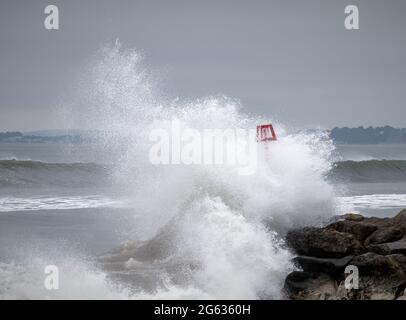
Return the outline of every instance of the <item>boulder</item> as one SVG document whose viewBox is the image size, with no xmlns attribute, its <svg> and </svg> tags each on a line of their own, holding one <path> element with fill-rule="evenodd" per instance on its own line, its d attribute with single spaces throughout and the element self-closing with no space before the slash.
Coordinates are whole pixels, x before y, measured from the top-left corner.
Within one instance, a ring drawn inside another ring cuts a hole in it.
<svg viewBox="0 0 406 320">
<path fill-rule="evenodd" d="M 355 298 L 359 300 L 394 300 L 397 298 L 399 290 L 399 280 L 395 277 L 383 277 L 381 278 L 373 276 L 368 276 L 362 277 L 361 275 L 359 282 L 359 290 L 353 290 L 355 294 Z"/>
<path fill-rule="evenodd" d="M 370 235 L 365 241 L 365 245 L 378 244 L 389 242 L 394 242 L 406 236 L 406 210 L 403 210 L 394 217 L 392 218 L 385 218 L 381 219 L 377 218 L 366 218 L 365 220 L 376 226 L 377 226 L 377 230 Z"/>
<path fill-rule="evenodd" d="M 358 240 L 362 242 L 369 236 L 379 228 L 375 225 L 368 222 L 363 222 L 363 220 L 359 220 L 355 221 L 346 219 L 346 220 L 337 221 L 327 226 L 328 229 L 332 229 L 337 231 L 351 234 Z"/>
<path fill-rule="evenodd" d="M 345 288 L 345 280 L 341 281 L 337 289 L 336 298 L 342 300 L 394 300 L 399 298 L 399 287 L 397 279 L 387 278 L 380 278 L 372 276 L 361 276 L 359 280 L 358 287 L 357 289 L 349 289 Z"/>
<path fill-rule="evenodd" d="M 378 244 L 396 241 L 402 238 L 404 233 L 401 227 L 397 226 L 393 226 L 385 228 L 381 228 L 374 232 L 366 239 L 365 244 L 365 245 Z"/>
<path fill-rule="evenodd" d="M 381 255 L 371 252 L 369 252 L 364 254 L 356 256 L 352 259 L 351 264 L 357 266 L 359 270 L 359 274 L 363 276 L 366 275 L 372 275 L 381 277 L 388 276 L 398 276 L 403 278 L 406 283 L 406 257 L 400 254 L 388 255 Z"/>
<path fill-rule="evenodd" d="M 394 242 L 384 243 L 373 245 L 371 245 L 367 246 L 368 250 L 382 255 L 386 255 L 400 253 L 406 255 L 406 237 Z"/>
<path fill-rule="evenodd" d="M 400 291 L 400 293 L 397 298 L 397 300 L 406 300 L 406 289 L 402 290 L 404 291 Z"/>
<path fill-rule="evenodd" d="M 402 225 L 405 227 L 406 227 L 406 209 L 404 209 L 398 213 L 394 218 L 393 216 L 393 221 L 395 224 Z"/>
<path fill-rule="evenodd" d="M 308 256 L 299 256 L 294 259 L 294 262 L 300 266 L 304 271 L 315 272 L 323 272 L 331 274 L 336 274 L 343 273 L 346 265 L 350 263 L 354 256 L 346 256 L 342 258 L 320 258 Z"/>
<path fill-rule="evenodd" d="M 333 299 L 382 300 L 406 300 L 405 292 L 406 284 L 406 209 L 402 211 L 392 218 L 365 217 L 355 214 L 349 214 L 336 217 L 333 222 L 322 228 L 309 227 L 288 231 L 285 242 L 299 255 L 294 258 L 295 265 L 303 271 L 296 271 L 288 275 L 285 282 L 285 288 L 289 297 L 293 299 Z M 346 277 L 345 270 L 348 265 L 356 266 L 359 270 L 352 277 L 353 284 L 355 280 L 354 276 L 358 275 L 358 288 L 345 288 L 345 281 Z"/>
<path fill-rule="evenodd" d="M 362 214 L 349 213 L 347 214 L 343 214 L 345 215 L 340 216 L 341 218 L 349 221 L 360 221 L 364 220 L 364 216 L 360 215 Z"/>
<path fill-rule="evenodd" d="M 344 233 L 331 229 L 308 227 L 303 229 L 293 230 L 288 232 L 286 238 L 288 245 L 294 249 L 298 254 L 303 255 L 320 257 L 325 258 L 340 258 L 348 255 L 360 253 L 365 251 L 361 243 L 352 235 L 348 233 Z"/>
<path fill-rule="evenodd" d="M 285 291 L 288 296 L 292 299 L 309 300 L 321 300 L 334 299 L 336 295 L 337 288 L 337 284 L 335 280 L 330 276 L 326 274 L 320 274 L 316 275 L 312 273 L 304 272 L 300 272 L 296 271 L 289 274 L 285 282 Z"/>
</svg>

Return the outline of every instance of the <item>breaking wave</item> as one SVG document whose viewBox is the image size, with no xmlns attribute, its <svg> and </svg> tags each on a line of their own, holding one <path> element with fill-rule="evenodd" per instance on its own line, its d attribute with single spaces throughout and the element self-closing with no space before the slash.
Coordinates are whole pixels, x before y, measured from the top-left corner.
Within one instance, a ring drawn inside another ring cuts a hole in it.
<svg viewBox="0 0 406 320">
<path fill-rule="evenodd" d="M 0 187 L 14 187 L 23 188 L 28 187 L 55 186 L 62 187 L 85 186 L 92 186 L 96 183 L 101 184 L 108 181 L 109 172 L 107 168 L 101 165 L 93 163 L 48 163 L 39 161 L 25 160 L 13 160 L 0 160 Z"/>
<path fill-rule="evenodd" d="M 364 161 L 349 161 L 337 162 L 330 174 L 331 176 L 342 180 L 354 182 L 383 182 L 406 181 L 406 160 L 368 160 Z"/>
<path fill-rule="evenodd" d="M 104 134 L 99 150 L 102 163 L 113 163 L 111 178 L 122 186 L 126 197 L 130 199 L 132 208 L 137 214 L 137 224 L 142 232 L 121 246 L 101 255 L 97 263 L 109 281 L 126 288 L 127 297 L 144 298 L 169 298 L 174 299 L 193 298 L 236 299 L 283 298 L 282 288 L 285 277 L 292 270 L 291 255 L 282 238 L 288 228 L 328 219 L 335 214 L 334 189 L 325 178 L 332 166 L 333 143 L 322 133 L 294 133 L 274 119 L 252 116 L 244 113 L 238 100 L 222 97 L 208 97 L 195 100 L 169 99 L 159 94 L 155 80 L 144 66 L 142 58 L 137 51 L 124 49 L 119 45 L 102 49 L 82 71 L 84 75 L 78 80 L 79 90 L 78 98 L 71 106 L 64 106 L 68 121 L 85 128 L 103 130 Z M 169 130 L 172 119 L 179 121 L 184 128 L 203 129 L 253 129 L 257 124 L 273 122 L 279 140 L 266 147 L 262 144 L 258 149 L 258 161 L 256 171 L 250 175 L 238 175 L 238 165 L 152 165 L 148 157 L 151 146 L 148 134 L 155 128 Z M 76 169 L 85 177 L 102 171 L 98 166 L 83 164 L 65 165 L 49 165 L 41 163 L 3 162 L 2 172 L 14 171 L 22 182 L 25 178 L 22 173 L 28 172 L 29 182 L 34 181 L 35 172 L 61 171 L 70 175 Z M 56 172 L 55 178 L 37 180 L 53 183 L 60 177 L 61 181 L 69 178 Z M 69 290 L 64 297 L 74 297 L 76 292 Z M 88 287 L 78 287 L 76 291 L 81 292 Z"/>
<path fill-rule="evenodd" d="M 37 161 L 25 160 L 0 160 L 0 187 L 20 187 L 57 186 L 61 187 L 68 186 L 92 186 L 96 183 L 100 185 L 104 183 L 109 183 L 112 173 L 112 168 L 108 166 L 94 163 L 49 163 Z M 386 182 L 406 181 L 406 160 L 376 160 L 354 161 L 343 161 L 335 162 L 331 170 L 328 171 L 327 176 L 341 181 L 354 182 Z"/>
</svg>

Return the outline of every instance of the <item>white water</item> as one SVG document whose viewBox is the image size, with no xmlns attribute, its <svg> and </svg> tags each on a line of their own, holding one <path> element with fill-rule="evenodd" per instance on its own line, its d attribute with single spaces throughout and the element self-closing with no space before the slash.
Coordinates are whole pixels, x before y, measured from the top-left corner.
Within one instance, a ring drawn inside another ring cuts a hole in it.
<svg viewBox="0 0 406 320">
<path fill-rule="evenodd" d="M 0 212 L 26 211 L 49 210 L 67 210 L 89 208 L 120 208 L 125 207 L 126 204 L 117 200 L 104 196 L 95 195 L 91 196 L 64 196 L 48 197 L 40 196 L 27 198 L 17 197 L 4 197 L 0 198 Z"/>
<path fill-rule="evenodd" d="M 115 162 L 115 182 L 121 186 L 138 216 L 137 222 L 143 231 L 136 237 L 146 240 L 142 244 L 130 242 L 102 259 L 108 262 L 104 268 L 95 270 L 73 256 L 60 262 L 67 284 L 54 293 L 43 290 L 32 284 L 32 279 L 40 277 L 33 268 L 20 271 L 19 267 L 1 266 L 0 288 L 6 283 L 8 290 L 0 292 L 4 298 L 168 298 L 172 299 L 195 298 L 235 299 L 282 298 L 283 281 L 292 268 L 290 252 L 284 247 L 282 236 L 291 227 L 316 223 L 335 214 L 334 191 L 322 176 L 330 169 L 332 144 L 322 136 L 301 134 L 291 135 L 288 129 L 273 119 L 253 117 L 243 113 L 238 102 L 226 97 L 212 97 L 189 101 L 162 98 L 137 51 L 122 49 L 118 46 L 105 48 L 95 56 L 78 81 L 80 92 L 71 107 L 65 109 L 66 119 L 76 126 L 84 126 L 90 129 L 102 129 L 106 134 L 98 152 L 100 161 Z M 273 122 L 279 140 L 259 150 L 258 168 L 254 174 L 246 176 L 238 175 L 238 166 L 186 165 L 152 166 L 147 156 L 151 143 L 148 139 L 149 130 L 156 128 L 168 128 L 175 117 L 186 127 L 200 130 L 213 128 L 252 129 L 258 124 Z M 140 276 L 144 281 L 115 280 L 111 275 L 111 265 L 130 278 Z"/>
<path fill-rule="evenodd" d="M 343 212 L 362 212 L 367 209 L 396 209 L 400 210 L 406 207 L 406 194 L 372 194 L 368 195 L 340 197 L 339 200 L 340 205 L 343 207 Z M 393 210 L 394 212 L 397 210 Z"/>
</svg>

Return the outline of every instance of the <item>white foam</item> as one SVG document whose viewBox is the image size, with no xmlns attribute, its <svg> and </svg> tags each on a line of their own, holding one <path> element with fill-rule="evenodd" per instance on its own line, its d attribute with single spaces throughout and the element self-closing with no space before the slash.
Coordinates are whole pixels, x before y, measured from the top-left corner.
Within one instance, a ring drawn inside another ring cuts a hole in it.
<svg viewBox="0 0 406 320">
<path fill-rule="evenodd" d="M 89 208 L 118 208 L 126 206 L 124 202 L 104 196 L 96 195 L 89 195 L 85 196 L 64 196 L 50 197 L 44 196 L 24 198 L 18 197 L 4 197 L 0 198 L 0 212 L 26 211 L 47 210 L 63 210 Z"/>
<path fill-rule="evenodd" d="M 356 211 L 361 211 L 365 209 L 397 209 L 406 207 L 406 194 L 372 194 L 368 195 L 340 197 L 338 199 L 343 212 Z"/>
<path fill-rule="evenodd" d="M 146 243 L 150 241 L 156 246 L 171 246 L 170 255 L 155 258 L 154 263 L 164 263 L 184 262 L 188 271 L 182 276 L 176 268 L 169 269 L 161 275 L 162 283 L 152 292 L 143 289 L 140 283 L 135 298 L 238 298 L 242 299 L 269 298 L 281 298 L 283 281 L 291 269 L 290 254 L 284 247 L 281 236 L 288 228 L 313 222 L 318 218 L 334 215 L 334 191 L 324 178 L 325 173 L 330 169 L 332 145 L 322 134 L 289 134 L 288 130 L 274 119 L 255 117 L 244 114 L 238 101 L 225 97 L 209 97 L 194 101 L 166 100 L 159 95 L 137 52 L 116 47 L 101 50 L 80 82 L 81 92 L 68 114 L 70 119 L 75 125 L 93 129 L 102 129 L 106 133 L 99 151 L 101 162 L 107 159 L 116 163 L 114 179 L 123 187 L 134 211 L 141 215 L 136 219 Z M 177 119 L 187 127 L 199 130 L 216 128 L 253 129 L 257 124 L 273 122 L 279 141 L 260 148 L 257 171 L 251 176 L 239 176 L 237 167 L 231 166 L 195 165 L 155 166 L 150 163 L 148 156 L 151 143 L 148 139 L 151 128 L 169 128 L 172 118 Z M 138 265 L 133 263 L 124 263 L 124 267 Z M 160 237 L 165 229 L 165 237 Z M 77 294 L 72 291 L 72 299 Z"/>
<path fill-rule="evenodd" d="M 21 265 L 13 263 L 0 263 L 0 300 L 13 299 L 128 299 L 130 296 L 126 290 L 109 283 L 105 273 L 90 267 L 89 264 L 79 260 L 72 260 L 68 258 L 57 263 L 59 278 L 59 288 L 56 290 L 48 290 L 44 284 L 47 275 L 44 271 L 46 266 L 52 261 L 54 264 L 55 258 L 43 259 L 36 258 L 27 265 Z"/>
</svg>

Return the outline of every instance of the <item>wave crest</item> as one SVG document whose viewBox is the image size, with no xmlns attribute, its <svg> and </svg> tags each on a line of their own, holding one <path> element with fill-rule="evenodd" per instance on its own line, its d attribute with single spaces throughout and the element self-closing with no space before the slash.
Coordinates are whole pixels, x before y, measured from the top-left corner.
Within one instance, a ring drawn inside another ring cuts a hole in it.
<svg viewBox="0 0 406 320">
<path fill-rule="evenodd" d="M 351 161 L 346 161 L 338 162 L 330 173 L 330 176 L 342 180 L 352 182 L 385 182 L 406 181 L 406 160 L 381 160 Z"/>
</svg>

